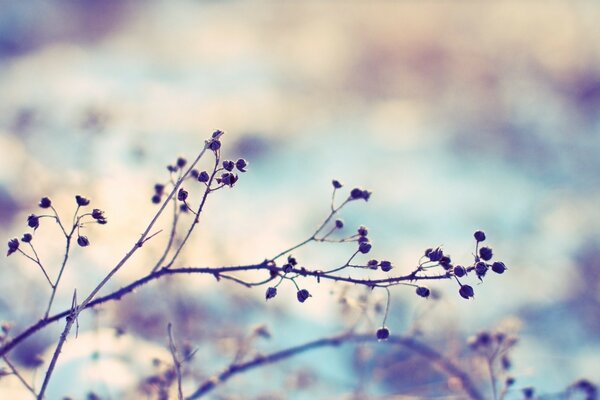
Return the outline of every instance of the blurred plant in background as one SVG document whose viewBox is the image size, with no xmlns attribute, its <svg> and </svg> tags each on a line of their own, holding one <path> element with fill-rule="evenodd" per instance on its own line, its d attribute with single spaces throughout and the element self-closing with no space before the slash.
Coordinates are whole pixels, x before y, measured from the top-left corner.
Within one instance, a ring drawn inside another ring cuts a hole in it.
<svg viewBox="0 0 600 400">
<path fill-rule="evenodd" d="M 174 154 L 191 155 L 216 126 L 228 130 L 228 158 L 249 160 L 252 168 L 207 214 L 198 235 L 180 256 L 181 265 L 242 265 L 252 259 L 258 263 L 313 231 L 326 211 L 330 178 L 363 184 L 375 193 L 367 206 L 344 209 L 344 229 L 367 224 L 379 272 L 392 263 L 391 275 L 410 273 L 427 245 L 451 250 L 454 263 L 473 257 L 468 238 L 478 226 L 491 235 L 489 242 L 510 269 L 498 279 L 470 280 L 476 299 L 462 300 L 453 284 L 428 285 L 429 297 L 423 300 L 409 290 L 394 291 L 386 324 L 393 338 L 415 338 L 464 370 L 474 371 L 472 380 L 487 399 L 492 392 L 481 353 L 469 350 L 466 337 L 495 328 L 519 341 L 510 351 L 511 369 L 496 382 L 499 397 L 509 376 L 515 379 L 506 398 L 549 395 L 588 396 L 600 358 L 598 327 L 598 239 L 600 86 L 598 8 L 594 3 L 550 4 L 340 4 L 151 3 L 100 1 L 55 5 L 42 1 L 1 3 L 0 17 L 0 237 L 14 238 L 41 197 L 47 196 L 61 215 L 68 215 L 75 193 L 85 193 L 108 217 L 109 225 L 85 230 L 90 246 L 73 253 L 52 308 L 69 310 L 75 287 L 79 296 L 89 293 L 140 234 L 143 222 L 156 211 L 149 188 Z M 48 391 L 48 399 L 64 395 L 60 382 L 82 381 L 69 395 L 77 399 L 92 391 L 102 398 L 135 395 L 131 386 L 156 376 L 165 382 L 172 378 L 172 359 L 165 325 L 173 323 L 173 340 L 185 375 L 200 383 L 231 365 L 324 336 L 330 339 L 349 328 L 380 329 L 388 300 L 385 291 L 312 282 L 304 287 L 312 296 L 300 305 L 291 286 L 277 287 L 277 296 L 264 303 L 265 292 L 194 276 L 183 279 L 166 277 L 115 303 L 80 315 L 78 340 L 69 339 Z M 220 396 L 318 398 L 449 395 L 462 383 L 400 344 L 393 352 L 388 343 L 360 344 L 312 351 L 273 366 L 249 370 L 216 389 Z M 47 305 L 48 281 L 32 261 L 12 256 L 2 262 L 0 316 L 8 339 L 39 319 Z M 56 323 L 12 350 L 9 361 L 32 382 L 39 382 L 62 328 Z M 108 294 L 148 273 L 148 264 L 161 258 L 160 246 L 147 246 L 103 288 Z M 349 255 L 345 246 L 322 243 L 292 252 L 302 266 L 337 265 Z M 62 249 L 47 229 L 37 229 L 33 244 L 46 265 L 61 265 Z M 13 375 L 0 378 L 0 393 L 20 399 L 24 387 Z M 168 237 L 167 225 L 149 244 Z"/>
</svg>

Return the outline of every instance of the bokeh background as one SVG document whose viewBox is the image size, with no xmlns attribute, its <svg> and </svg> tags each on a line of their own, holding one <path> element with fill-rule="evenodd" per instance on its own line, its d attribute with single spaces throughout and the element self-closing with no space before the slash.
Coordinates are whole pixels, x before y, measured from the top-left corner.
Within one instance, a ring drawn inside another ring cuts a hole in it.
<svg viewBox="0 0 600 400">
<path fill-rule="evenodd" d="M 394 288 L 388 325 L 394 334 L 414 334 L 468 366 L 467 337 L 482 330 L 508 326 L 521 340 L 513 353 L 516 399 L 520 387 L 535 386 L 539 393 L 557 393 L 578 378 L 597 379 L 600 368 L 600 208 L 600 7 L 593 2 L 397 2 L 146 2 L 122 1 L 51 2 L 0 1 L 0 236 L 7 239 L 23 234 L 26 219 L 42 196 L 50 196 L 65 216 L 73 211 L 73 194 L 87 194 L 109 217 L 109 225 L 89 229 L 92 247 L 75 250 L 55 311 L 69 306 L 73 288 L 88 292 L 129 247 L 156 209 L 150 202 L 153 183 L 167 179 L 166 166 L 178 156 L 193 158 L 214 129 L 224 129 L 224 156 L 247 158 L 251 166 L 234 189 L 218 193 L 210 200 L 202 225 L 181 261 L 182 265 L 231 265 L 260 261 L 309 236 L 328 211 L 332 178 L 374 191 L 368 204 L 352 204 L 343 216 L 350 231 L 360 224 L 368 225 L 374 244 L 373 257 L 392 259 L 398 273 L 411 271 L 426 247 L 442 245 L 457 262 L 468 263 L 474 248 L 472 232 L 484 229 L 496 254 L 510 269 L 475 286 L 475 300 L 464 301 L 451 281 L 431 285 L 438 299 L 422 300 L 409 288 Z M 91 390 L 103 398 L 134 397 L 140 380 L 154 373 L 151 357 L 168 359 L 165 325 L 171 320 L 180 340 L 199 350 L 191 375 L 199 380 L 225 367 L 242 343 L 264 353 L 341 331 L 356 320 L 372 332 L 380 325 L 383 294 L 305 282 L 315 297 L 298 305 L 293 286 L 281 286 L 279 296 L 265 306 L 262 289 L 250 290 L 203 277 L 185 277 L 146 287 L 131 297 L 83 317 L 79 340 L 71 340 L 48 396 L 82 398 Z M 448 394 L 445 378 L 432 372 L 402 379 L 390 372 L 413 361 L 424 372 L 426 363 L 376 347 L 348 347 L 315 353 L 239 377 L 219 390 L 221 398 L 342 398 L 358 392 L 365 396 Z M 40 318 L 49 291 L 35 266 L 13 255 L 0 263 L 0 319 L 10 321 L 17 331 Z M 60 332 L 57 326 L 35 336 L 11 356 L 30 378 L 40 380 L 44 368 L 39 366 Z M 314 245 L 295 254 L 303 265 L 325 267 L 341 263 L 353 250 L 352 246 Z M 49 266 L 61 258 L 60 236 L 49 223 L 35 235 Z M 160 235 L 155 248 L 149 248 L 117 276 L 114 289 L 140 275 L 159 253 Z M 18 397 L 19 381 L 9 377 L 0 379 L 0 392 Z"/>
</svg>

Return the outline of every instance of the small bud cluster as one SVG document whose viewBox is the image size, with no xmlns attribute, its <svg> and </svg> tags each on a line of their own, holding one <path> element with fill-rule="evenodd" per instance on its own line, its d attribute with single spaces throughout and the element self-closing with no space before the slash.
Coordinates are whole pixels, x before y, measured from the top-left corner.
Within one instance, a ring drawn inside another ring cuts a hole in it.
<svg viewBox="0 0 600 400">
<path fill-rule="evenodd" d="M 85 247 L 89 245 L 89 239 L 85 236 L 79 234 L 80 229 L 85 223 L 94 222 L 103 225 L 108 222 L 103 211 L 99 209 L 95 209 L 90 213 L 79 214 L 79 208 L 88 206 L 91 202 L 89 199 L 81 195 L 75 195 L 75 202 L 78 210 L 74 218 L 75 224 L 73 227 L 73 232 L 77 231 L 77 242 L 81 247 Z M 54 215 L 44 215 L 30 214 L 27 218 L 27 226 L 35 232 L 40 226 L 41 219 L 46 218 L 51 218 L 61 222 L 52 205 L 52 201 L 48 197 L 44 197 L 39 200 L 38 206 L 43 209 L 51 209 Z M 20 242 L 31 244 L 33 237 L 32 233 L 24 233 L 20 241 L 17 238 L 9 239 L 7 257 L 19 250 Z M 84 221 L 86 217 L 91 217 L 93 221 Z"/>
</svg>

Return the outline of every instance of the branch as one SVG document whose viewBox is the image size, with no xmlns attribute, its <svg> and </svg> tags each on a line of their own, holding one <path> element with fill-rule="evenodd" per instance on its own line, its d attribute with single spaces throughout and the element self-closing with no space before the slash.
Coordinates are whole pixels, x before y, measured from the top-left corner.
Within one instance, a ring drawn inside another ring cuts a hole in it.
<svg viewBox="0 0 600 400">
<path fill-rule="evenodd" d="M 190 400 L 199 398 L 210 392 L 236 375 L 249 370 L 269 365 L 306 352 L 326 347 L 336 347 L 346 343 L 374 343 L 378 340 L 371 334 L 353 334 L 349 333 L 320 339 L 263 356 L 258 356 L 250 361 L 231 365 L 224 371 L 204 382 L 190 395 L 185 399 Z M 469 377 L 469 375 L 450 360 L 430 347 L 419 341 L 410 337 L 390 336 L 387 343 L 403 347 L 419 355 L 431 363 L 434 367 L 450 376 L 458 379 L 461 383 L 463 389 L 470 399 L 477 400 L 483 400 L 484 398 Z"/>
</svg>

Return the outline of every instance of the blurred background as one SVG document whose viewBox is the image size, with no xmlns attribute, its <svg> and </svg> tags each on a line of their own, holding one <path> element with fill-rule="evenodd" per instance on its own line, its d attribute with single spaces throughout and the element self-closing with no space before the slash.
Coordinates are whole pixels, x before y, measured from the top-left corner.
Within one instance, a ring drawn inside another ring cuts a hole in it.
<svg viewBox="0 0 600 400">
<path fill-rule="evenodd" d="M 432 283 L 436 299 L 418 299 L 412 288 L 394 287 L 388 324 L 393 334 L 415 334 L 469 369 L 468 336 L 501 326 L 520 337 L 511 359 L 516 383 L 508 398 L 519 398 L 521 387 L 535 386 L 538 393 L 557 393 L 579 378 L 597 379 L 600 368 L 600 156 L 600 7 L 593 2 L 500 2 L 496 3 L 404 2 L 173 2 L 95 1 L 54 3 L 36 0 L 27 2 L 0 1 L 0 238 L 20 237 L 41 196 L 49 196 L 67 219 L 74 210 L 74 194 L 89 195 L 93 206 L 105 210 L 110 224 L 89 228 L 90 248 L 75 248 L 54 311 L 69 307 L 73 288 L 88 293 L 132 245 L 157 208 L 150 202 L 153 184 L 169 179 L 165 167 L 180 155 L 193 160 L 213 130 L 222 129 L 225 158 L 245 157 L 251 165 L 234 189 L 216 193 L 180 264 L 195 266 L 233 265 L 260 261 L 308 237 L 328 213 L 332 178 L 374 191 L 368 204 L 352 204 L 342 214 L 350 233 L 360 224 L 369 226 L 374 258 L 392 260 L 397 274 L 411 272 L 426 247 L 443 246 L 456 263 L 471 263 L 475 230 L 484 229 L 495 255 L 509 267 L 507 274 L 488 276 L 480 286 L 474 278 L 475 300 L 460 299 L 455 282 Z M 384 294 L 306 281 L 314 297 L 299 305 L 292 285 L 281 285 L 279 296 L 265 305 L 263 288 L 249 289 L 200 276 L 171 279 L 145 287 L 130 297 L 82 317 L 79 340 L 71 339 L 48 391 L 49 398 L 83 398 L 92 392 L 103 398 L 135 398 L 149 389 L 140 383 L 169 360 L 165 326 L 172 321 L 181 344 L 198 349 L 186 389 L 227 365 L 242 347 L 265 353 L 338 332 L 359 320 L 362 328 L 373 332 L 381 325 Z M 215 392 L 222 398 L 374 398 L 393 395 L 448 396 L 448 379 L 427 368 L 427 363 L 377 346 L 351 346 L 313 353 L 238 377 Z M 0 320 L 10 321 L 16 333 L 38 319 L 43 312 L 50 289 L 35 265 L 14 255 L 0 263 Z M 39 381 L 62 324 L 34 336 L 10 355 L 29 378 Z M 294 253 L 302 265 L 322 269 L 343 263 L 355 247 L 319 244 Z M 60 234 L 47 222 L 36 233 L 36 246 L 53 275 L 62 256 Z M 111 287 L 116 288 L 147 272 L 149 260 L 156 260 L 165 237 L 161 237 L 118 274 Z M 0 378 L 0 392 L 19 397 L 20 383 L 13 377 Z"/>
</svg>

